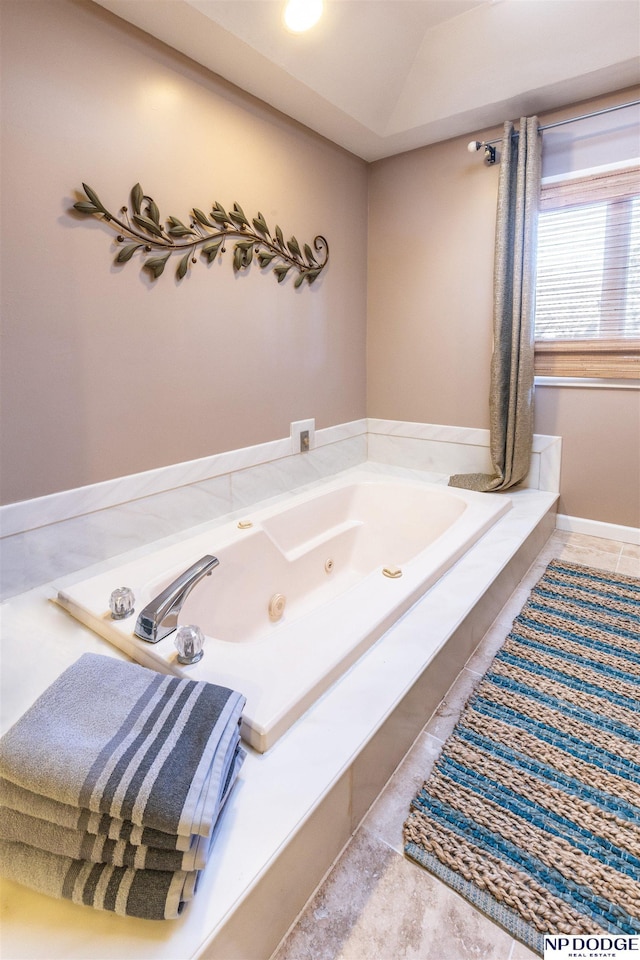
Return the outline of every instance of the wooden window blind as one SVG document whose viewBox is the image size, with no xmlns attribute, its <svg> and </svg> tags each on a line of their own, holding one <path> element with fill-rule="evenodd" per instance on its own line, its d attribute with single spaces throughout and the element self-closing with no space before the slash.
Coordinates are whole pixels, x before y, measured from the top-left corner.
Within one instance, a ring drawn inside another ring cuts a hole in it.
<svg viewBox="0 0 640 960">
<path fill-rule="evenodd" d="M 538 233 L 535 338 L 535 373 L 540 376 L 640 378 L 640 166 L 542 185 Z"/>
</svg>

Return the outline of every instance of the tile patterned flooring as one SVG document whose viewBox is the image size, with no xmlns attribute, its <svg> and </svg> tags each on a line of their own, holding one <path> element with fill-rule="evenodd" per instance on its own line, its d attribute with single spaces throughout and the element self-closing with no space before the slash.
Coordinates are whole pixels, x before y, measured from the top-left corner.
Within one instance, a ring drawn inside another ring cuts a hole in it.
<svg viewBox="0 0 640 960">
<path fill-rule="evenodd" d="M 465 703 L 507 635 L 512 623 L 550 559 L 557 558 L 640 577 L 640 547 L 583 535 L 555 531 L 502 610 L 457 679 L 374 804 L 337 861 L 271 960 L 534 960 L 537 956 L 437 879 L 403 855 L 402 827 L 411 803 L 455 723 Z"/>
</svg>

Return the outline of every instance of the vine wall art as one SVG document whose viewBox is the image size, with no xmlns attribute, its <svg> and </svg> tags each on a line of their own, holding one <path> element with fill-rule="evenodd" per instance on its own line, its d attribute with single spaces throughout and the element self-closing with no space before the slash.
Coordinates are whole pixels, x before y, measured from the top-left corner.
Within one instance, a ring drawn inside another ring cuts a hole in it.
<svg viewBox="0 0 640 960">
<path fill-rule="evenodd" d="M 308 243 L 300 244 L 293 235 L 286 242 L 281 228 L 276 224 L 272 234 L 261 212 L 250 221 L 238 202 L 228 211 L 216 201 L 208 214 L 194 207 L 186 223 L 171 215 L 163 226 L 156 201 L 144 193 L 139 182 L 132 188 L 130 196 L 131 216 L 127 206 L 121 206 L 117 216 L 108 210 L 91 187 L 83 183 L 83 189 L 87 199 L 74 203 L 73 209 L 81 214 L 96 216 L 110 224 L 118 233 L 117 242 L 122 245 L 115 258 L 115 263 L 126 263 L 139 253 L 145 258 L 142 265 L 154 279 L 160 277 L 171 258 L 179 254 L 176 277 L 181 281 L 198 261 L 198 253 L 208 264 L 224 253 L 228 241 L 233 242 L 233 269 L 237 272 L 248 268 L 255 259 L 261 268 L 270 268 L 280 284 L 291 271 L 298 273 L 293 286 L 298 289 L 305 281 L 312 285 L 328 262 L 329 250 L 327 241 L 321 234 L 315 237 L 312 248 Z"/>
</svg>

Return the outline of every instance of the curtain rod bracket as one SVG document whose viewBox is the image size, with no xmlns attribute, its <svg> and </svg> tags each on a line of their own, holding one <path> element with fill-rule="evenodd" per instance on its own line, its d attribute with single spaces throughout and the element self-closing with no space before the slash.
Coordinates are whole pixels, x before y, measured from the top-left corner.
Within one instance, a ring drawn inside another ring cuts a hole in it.
<svg viewBox="0 0 640 960">
<path fill-rule="evenodd" d="M 472 153 L 484 148 L 484 164 L 491 165 L 495 164 L 497 159 L 496 154 L 496 148 L 490 143 L 482 141 L 471 141 L 468 145 L 467 150 Z"/>
</svg>

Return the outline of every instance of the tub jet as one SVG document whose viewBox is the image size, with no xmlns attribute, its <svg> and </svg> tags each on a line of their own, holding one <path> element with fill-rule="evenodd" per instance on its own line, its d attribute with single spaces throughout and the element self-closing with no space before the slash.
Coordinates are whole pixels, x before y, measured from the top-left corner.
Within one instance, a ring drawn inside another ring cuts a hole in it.
<svg viewBox="0 0 640 960">
<path fill-rule="evenodd" d="M 280 593 L 276 593 L 270 599 L 268 608 L 269 616 L 272 621 L 280 620 L 283 615 L 286 604 L 286 597 Z"/>
</svg>

